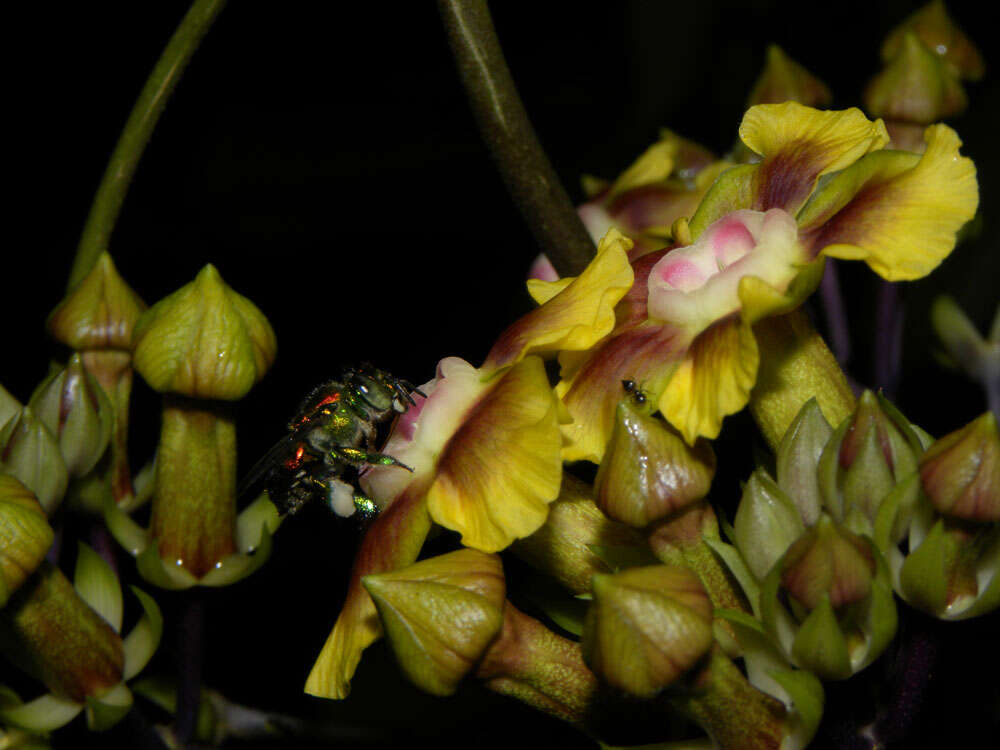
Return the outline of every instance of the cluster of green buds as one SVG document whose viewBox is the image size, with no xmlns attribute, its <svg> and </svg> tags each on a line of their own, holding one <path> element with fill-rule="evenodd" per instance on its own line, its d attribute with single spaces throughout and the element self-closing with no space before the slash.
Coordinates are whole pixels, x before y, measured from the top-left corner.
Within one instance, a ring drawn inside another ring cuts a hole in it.
<svg viewBox="0 0 1000 750">
<path fill-rule="evenodd" d="M 54 537 L 38 499 L 21 482 L 8 475 L 0 475 L 0 638 L 0 653 L 51 691 L 26 703 L 6 688 L 0 710 L 0 722 L 32 736 L 59 728 L 85 709 L 90 729 L 105 730 L 121 720 L 132 706 L 132 695 L 125 683 L 141 671 L 157 649 L 162 631 L 162 616 L 154 600 L 139 589 L 132 588 L 144 613 L 128 636 L 121 637 L 124 603 L 118 579 L 108 563 L 84 544 L 79 546 L 73 583 L 45 557 Z"/>
<path fill-rule="evenodd" d="M 895 485 L 893 459 L 914 468 L 915 461 L 906 444 L 887 437 L 892 428 L 871 392 L 863 394 L 857 410 L 834 432 L 814 400 L 806 403 L 786 433 L 777 453 L 777 481 L 760 467 L 747 482 L 731 530 L 736 549 L 718 544 L 717 548 L 741 583 L 763 628 L 756 626 L 788 661 L 827 680 L 847 679 L 877 658 L 896 635 L 897 617 L 888 568 L 871 539 L 875 511 Z"/>
<path fill-rule="evenodd" d="M 803 748 L 814 734 L 822 712 L 823 694 L 819 680 L 775 657 L 754 662 L 751 679 L 734 663 L 734 626 L 715 617 L 719 607 L 749 609 L 732 576 L 721 565 L 708 543 L 719 538 L 717 519 L 705 499 L 715 470 L 715 456 L 706 440 L 690 446 L 639 400 L 624 398 L 617 409 L 614 434 L 592 486 L 566 473 L 544 524 L 535 533 L 514 543 L 510 550 L 536 570 L 517 591 L 569 636 L 561 636 L 507 601 L 501 557 L 467 548 L 361 579 L 403 673 L 420 688 L 435 695 L 450 695 L 468 678 L 604 738 L 623 730 L 615 713 L 626 702 L 659 732 L 663 711 L 698 723 L 722 747 L 743 747 L 750 737 L 772 747 Z"/>
<path fill-rule="evenodd" d="M 885 500 L 876 519 L 875 539 L 888 561 L 896 591 L 908 603 L 941 619 L 958 620 L 985 614 L 1000 606 L 1000 446 L 995 415 L 988 412 L 966 426 L 930 444 L 919 460 L 919 467 L 901 482 Z"/>
</svg>

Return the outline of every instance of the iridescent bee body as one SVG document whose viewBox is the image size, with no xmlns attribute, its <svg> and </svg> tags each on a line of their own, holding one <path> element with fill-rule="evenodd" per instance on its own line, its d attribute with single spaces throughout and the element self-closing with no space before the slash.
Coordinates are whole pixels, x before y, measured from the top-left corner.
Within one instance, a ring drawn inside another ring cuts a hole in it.
<svg viewBox="0 0 1000 750">
<path fill-rule="evenodd" d="M 244 480 L 241 494 L 263 479 L 269 497 L 281 514 L 293 514 L 310 501 L 321 498 L 337 515 L 348 516 L 358 511 L 367 516 L 375 512 L 375 504 L 344 479 L 345 471 L 375 464 L 410 469 L 391 456 L 374 451 L 378 426 L 414 405 L 413 393 L 424 395 L 409 383 L 380 370 L 364 366 L 345 370 L 340 379 L 321 384 L 306 397 L 288 426 L 288 433 L 257 462 Z"/>
</svg>

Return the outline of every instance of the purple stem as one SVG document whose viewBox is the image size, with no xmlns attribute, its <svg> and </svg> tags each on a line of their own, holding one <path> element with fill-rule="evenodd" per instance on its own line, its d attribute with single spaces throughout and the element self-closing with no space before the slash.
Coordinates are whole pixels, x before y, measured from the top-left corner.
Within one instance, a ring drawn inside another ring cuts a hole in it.
<svg viewBox="0 0 1000 750">
<path fill-rule="evenodd" d="M 119 571 L 115 553 L 115 545 L 109 532 L 101 520 L 91 524 L 90 537 L 91 547 L 107 562 L 116 576 L 118 576 Z"/>
<path fill-rule="evenodd" d="M 178 625 L 178 683 L 177 704 L 175 718 L 175 735 L 181 746 L 186 747 L 194 735 L 200 702 L 202 686 L 202 670 L 204 653 L 205 600 L 202 592 L 195 589 L 187 592 L 187 600 L 184 604 Z"/>
<path fill-rule="evenodd" d="M 941 650 L 939 638 L 925 624 L 914 622 L 915 627 L 901 646 L 890 701 L 879 713 L 874 723 L 874 734 L 881 747 L 906 740 L 920 713 L 930 685 L 932 673 L 937 663 Z"/>
<path fill-rule="evenodd" d="M 830 338 L 831 348 L 837 360 L 844 367 L 850 356 L 850 336 L 843 298 L 841 293 L 837 263 L 834 259 L 828 259 L 820 285 L 820 293 Z"/>
<path fill-rule="evenodd" d="M 60 558 L 63 535 L 63 522 L 53 525 L 53 542 L 46 554 L 47 561 L 58 568 Z"/>
<path fill-rule="evenodd" d="M 874 356 L 875 368 L 875 385 L 883 390 L 887 397 L 894 398 L 898 384 L 901 366 L 904 310 L 898 285 L 892 282 L 880 281 L 876 302 Z"/>
</svg>

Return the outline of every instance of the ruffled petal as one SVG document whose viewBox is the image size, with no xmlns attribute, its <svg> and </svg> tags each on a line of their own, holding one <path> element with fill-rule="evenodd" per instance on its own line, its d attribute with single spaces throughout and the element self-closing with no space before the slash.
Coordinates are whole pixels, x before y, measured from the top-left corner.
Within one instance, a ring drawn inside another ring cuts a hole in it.
<svg viewBox="0 0 1000 750">
<path fill-rule="evenodd" d="M 659 410 L 692 446 L 699 435 L 713 440 L 718 436 L 723 418 L 742 409 L 748 401 L 751 390 L 755 384 L 759 360 L 758 348 L 749 324 L 735 316 L 713 326 L 696 337 L 659 399 Z"/>
<path fill-rule="evenodd" d="M 516 539 L 530 535 L 544 523 L 550 502 L 558 496 L 561 478 L 561 437 L 559 429 L 557 404 L 540 359 L 529 356 L 502 375 L 491 390 L 485 395 L 451 438 L 440 457 L 434 480 L 427 493 L 428 508 L 434 521 L 461 534 L 463 545 L 489 552 L 502 550 Z"/>
<path fill-rule="evenodd" d="M 425 500 L 424 485 L 415 481 L 394 502 L 379 515 L 366 532 L 354 562 L 346 600 L 333 629 L 313 666 L 305 686 L 305 692 L 323 698 L 342 699 L 350 693 L 350 684 L 364 649 L 381 636 L 382 630 L 373 601 L 360 583 L 365 575 L 398 569 L 415 561 L 430 529 L 430 521 Z"/>
<path fill-rule="evenodd" d="M 950 127 L 938 124 L 925 130 L 927 149 L 923 155 L 892 151 L 870 154 L 831 179 L 805 206 L 798 216 L 804 238 L 813 252 L 844 259 L 863 260 L 879 275 L 890 281 L 911 280 L 925 276 L 954 249 L 957 231 L 973 217 L 978 205 L 978 189 L 975 166 L 969 158 L 959 156 L 960 139 Z"/>
<path fill-rule="evenodd" d="M 654 404 L 687 348 L 691 337 L 673 326 L 647 322 L 624 331 L 604 341 L 584 357 L 574 357 L 568 361 L 563 360 L 562 380 L 555 389 L 573 420 L 561 428 L 567 443 L 563 450 L 563 460 L 586 460 L 599 463 L 611 434 L 616 406 L 624 396 L 621 383 L 623 379 L 634 380 Z"/>
<path fill-rule="evenodd" d="M 825 111 L 813 109 L 794 102 L 752 106 L 745 115 L 739 129 L 740 137 L 749 148 L 764 157 L 754 173 L 754 209 L 782 208 L 794 214 L 800 208 L 814 188 L 819 177 L 827 173 L 843 169 L 867 153 L 884 147 L 890 139 L 882 120 L 869 121 L 858 108 L 839 111 Z"/>
<path fill-rule="evenodd" d="M 600 243 L 597 255 L 580 276 L 575 278 L 542 306 L 522 317 L 502 333 L 488 355 L 484 369 L 491 370 L 511 365 L 529 354 L 562 350 L 586 350 L 610 332 L 615 324 L 614 307 L 632 286 L 633 273 L 626 254 L 634 243 L 616 230 L 610 230 Z M 562 280 L 552 284 L 560 284 L 566 281 Z"/>
</svg>

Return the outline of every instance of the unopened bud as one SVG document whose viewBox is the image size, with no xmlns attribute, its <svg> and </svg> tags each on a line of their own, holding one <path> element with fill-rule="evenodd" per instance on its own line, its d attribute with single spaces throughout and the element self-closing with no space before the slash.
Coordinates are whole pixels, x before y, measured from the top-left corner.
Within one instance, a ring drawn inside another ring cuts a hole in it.
<svg viewBox="0 0 1000 750">
<path fill-rule="evenodd" d="M 109 255 L 104 252 L 80 283 L 74 287 L 50 315 L 47 324 L 50 334 L 57 340 L 78 351 L 106 349 L 130 350 L 134 324 L 147 306 L 119 275 Z"/>
<path fill-rule="evenodd" d="M 207 265 L 193 281 L 154 305 L 137 322 L 134 333 L 134 367 L 155 391 L 205 399 L 237 400 L 243 397 L 272 364 L 276 351 L 276 340 L 270 324 L 254 304 L 230 288 L 212 265 Z"/>
<path fill-rule="evenodd" d="M 748 106 L 795 101 L 810 107 L 826 107 L 833 97 L 827 86 L 792 59 L 778 46 L 773 44 L 768 47 L 765 67 L 754 86 L 748 100 Z"/>
<path fill-rule="evenodd" d="M 68 473 L 56 440 L 30 407 L 24 407 L 0 429 L 0 470 L 17 478 L 34 493 L 47 514 L 51 515 L 62 499 L 68 485 Z"/>
<path fill-rule="evenodd" d="M 390 644 L 404 673 L 420 688 L 435 695 L 451 695 L 462 679 L 474 668 L 490 643 L 498 634 L 502 625 L 505 588 L 502 566 L 498 556 L 467 548 L 455 552 L 421 561 L 402 569 L 382 574 L 366 576 L 361 580 L 374 601 Z"/>
<path fill-rule="evenodd" d="M 812 525 L 819 517 L 822 506 L 817 474 L 818 466 L 823 451 L 833 432 L 815 399 L 810 399 L 803 407 L 785 434 L 777 452 L 777 483 L 793 501 L 805 525 Z"/>
<path fill-rule="evenodd" d="M 819 482 L 825 505 L 837 520 L 846 522 L 857 531 L 870 533 L 881 502 L 900 480 L 910 475 L 917 468 L 917 459 L 922 450 L 918 439 L 905 419 L 887 400 L 867 390 L 859 400 L 854 413 L 840 425 L 825 448 L 819 464 Z"/>
<path fill-rule="evenodd" d="M 934 0 L 927 5 L 915 12 L 905 20 L 887 36 L 881 51 L 883 61 L 888 62 L 897 56 L 904 37 L 908 32 L 912 32 L 927 48 L 940 57 L 963 79 L 979 80 L 985 72 L 985 65 L 981 54 L 964 33 L 952 20 L 946 10 L 943 0 Z"/>
<path fill-rule="evenodd" d="M 922 44 L 913 33 L 905 32 L 899 52 L 886 68 L 873 79 L 865 91 L 864 100 L 867 111 L 873 116 L 913 123 L 927 124 L 959 114 L 967 108 L 968 101 L 960 82 L 953 71 L 936 55 Z"/>
<path fill-rule="evenodd" d="M 921 483 L 933 506 L 944 515 L 981 523 L 992 523 L 1000 521 L 1000 444 L 996 418 L 992 412 L 987 412 L 966 426 L 942 438 L 930 446 L 920 461 Z"/>
<path fill-rule="evenodd" d="M 42 508 L 33 494 L 13 476 L 0 474 L 0 609 L 4 606 L 9 598 L 38 566 L 44 558 L 53 541 L 53 531 Z"/>
<path fill-rule="evenodd" d="M 734 532 L 736 545 L 751 571 L 759 580 L 763 580 L 773 566 L 784 554 L 790 545 L 798 539 L 805 529 L 802 518 L 791 499 L 763 470 L 757 470 L 745 486 L 734 520 Z"/>
<path fill-rule="evenodd" d="M 679 511 L 704 498 L 709 489 L 715 471 L 715 457 L 708 442 L 700 439 L 692 449 L 681 437 L 672 432 L 663 421 L 643 412 L 628 401 L 622 401 L 618 407 L 613 431 L 595 481 L 595 502 L 609 517 L 639 528 Z"/>
<path fill-rule="evenodd" d="M 697 576 L 685 567 L 660 565 L 627 569 L 616 574 L 594 576 L 593 601 L 587 616 L 582 643 L 584 658 L 590 668 L 609 684 L 638 697 L 648 698 L 677 681 L 706 655 L 713 641 L 711 602 Z"/>
<path fill-rule="evenodd" d="M 53 374 L 41 384 L 31 398 L 30 406 L 56 439 L 70 476 L 79 477 L 86 475 L 103 455 L 110 439 L 113 419 L 111 404 L 96 380 L 84 370 L 79 354 L 74 354 L 65 368 Z"/>
<path fill-rule="evenodd" d="M 0 612 L 0 647 L 7 658 L 33 676 L 39 678 L 56 696 L 83 704 L 89 696 L 99 696 L 122 681 L 124 660 L 122 640 L 109 624 L 80 598 L 73 586 L 59 570 L 44 561 L 39 568 Z"/>
<path fill-rule="evenodd" d="M 828 598 L 834 610 L 862 600 L 869 595 L 876 568 L 873 548 L 868 542 L 833 521 L 825 515 L 814 526 L 809 528 L 788 550 L 782 561 L 781 586 L 808 611 L 815 609 L 823 598 Z"/>
</svg>

